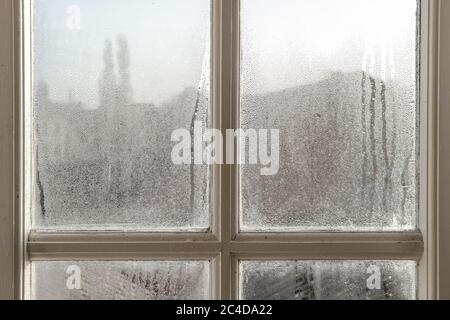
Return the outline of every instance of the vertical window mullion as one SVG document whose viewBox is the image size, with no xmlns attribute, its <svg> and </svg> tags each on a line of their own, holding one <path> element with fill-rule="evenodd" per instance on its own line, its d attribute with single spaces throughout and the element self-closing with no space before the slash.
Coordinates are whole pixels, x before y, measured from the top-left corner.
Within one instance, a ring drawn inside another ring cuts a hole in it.
<svg viewBox="0 0 450 320">
<path fill-rule="evenodd" d="M 221 128 L 225 139 L 224 152 L 226 159 L 227 144 L 226 129 L 236 129 L 238 126 L 239 76 L 239 0 L 231 0 L 229 1 L 216 1 L 221 8 L 221 69 Z M 238 169 L 237 165 L 229 164 L 222 166 L 221 178 L 220 239 L 222 243 L 221 262 L 221 299 L 232 299 L 232 292 L 236 291 L 236 284 L 232 282 L 232 261 L 230 248 L 231 242 L 237 230 L 238 200 L 237 175 Z"/>
</svg>

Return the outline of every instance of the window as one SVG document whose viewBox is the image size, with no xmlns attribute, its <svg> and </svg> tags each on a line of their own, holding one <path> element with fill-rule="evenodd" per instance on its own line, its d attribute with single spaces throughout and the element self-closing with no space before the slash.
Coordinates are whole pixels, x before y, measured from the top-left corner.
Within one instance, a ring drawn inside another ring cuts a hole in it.
<svg viewBox="0 0 450 320">
<path fill-rule="evenodd" d="M 210 35 L 211 5 L 209 0 L 175 1 L 140 1 L 131 6 L 120 0 L 99 2 L 95 4 L 80 1 L 70 2 L 40 0 L 31 2 L 32 49 L 33 133 L 34 162 L 32 175 L 36 181 L 31 183 L 39 186 L 32 199 L 31 229 L 49 230 L 95 230 L 198 231 L 208 230 L 210 223 L 210 189 L 209 168 L 205 166 L 192 167 L 170 164 L 171 133 L 178 128 L 189 128 L 196 120 L 209 127 L 210 120 Z M 47 127 L 54 133 L 50 136 L 41 135 L 40 127 Z M 54 158 L 40 150 L 53 147 Z M 108 7 L 107 12 L 98 18 L 103 7 Z"/>
<path fill-rule="evenodd" d="M 132 5 L 120 0 L 84 1 L 24 0 L 13 6 L 18 17 L 22 17 L 19 68 L 21 72 L 19 123 L 17 223 L 20 227 L 17 251 L 16 297 L 30 299 L 233 299 L 422 299 L 435 297 L 434 214 L 434 82 L 435 22 L 438 11 L 433 0 L 370 1 L 248 0 L 137 0 Z M 223 135 L 224 163 L 194 164 L 196 158 L 203 159 L 204 140 L 196 150 L 195 134 L 198 129 L 219 128 Z M 173 132 L 183 128 L 193 140 L 184 164 L 173 162 Z"/>
<path fill-rule="evenodd" d="M 418 203 L 416 175 L 418 166 L 417 119 L 417 27 L 417 1 L 402 0 L 395 3 L 384 1 L 285 1 L 243 0 L 241 4 L 241 124 L 246 128 L 280 128 L 280 169 L 277 175 L 265 177 L 251 167 L 242 167 L 242 211 L 241 226 L 242 230 L 297 231 L 313 230 L 352 231 L 399 231 L 415 229 Z"/>
</svg>

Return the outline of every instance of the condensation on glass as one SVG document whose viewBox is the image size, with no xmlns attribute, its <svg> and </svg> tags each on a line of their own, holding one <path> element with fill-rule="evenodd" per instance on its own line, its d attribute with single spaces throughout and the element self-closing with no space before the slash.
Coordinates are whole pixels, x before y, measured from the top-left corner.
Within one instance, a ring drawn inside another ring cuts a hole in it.
<svg viewBox="0 0 450 320">
<path fill-rule="evenodd" d="M 416 263 L 408 261 L 301 261 L 272 261 L 268 262 L 250 261 L 240 262 L 240 298 L 255 300 L 412 300 L 416 299 Z"/>
<path fill-rule="evenodd" d="M 193 130 L 193 124 L 197 121 L 208 127 L 210 120 L 210 0 L 133 0 L 132 4 L 121 0 L 41 0 L 33 2 L 33 79 L 34 157 L 32 218 L 34 227 L 40 229 L 134 229 L 182 231 L 208 230 L 210 223 L 210 169 L 206 166 L 174 165 L 171 159 L 172 146 L 171 135 L 174 129 Z"/>
<path fill-rule="evenodd" d="M 32 262 L 32 278 L 31 299 L 38 300 L 177 300 L 205 300 L 209 298 L 209 262 L 199 261 L 188 261 L 166 262 L 153 261 L 145 262 L 111 262 L 75 261 L 69 262 Z"/>
<path fill-rule="evenodd" d="M 242 52 L 241 83 L 241 124 L 244 129 L 280 129 L 280 168 L 278 174 L 271 176 L 261 176 L 259 166 L 243 166 L 241 174 L 241 231 L 306 231 L 310 230 L 331 231 L 400 231 L 416 229 L 417 195 L 417 53 L 418 4 L 416 0 L 344 0 L 340 1 L 328 0 L 241 0 Z"/>
</svg>

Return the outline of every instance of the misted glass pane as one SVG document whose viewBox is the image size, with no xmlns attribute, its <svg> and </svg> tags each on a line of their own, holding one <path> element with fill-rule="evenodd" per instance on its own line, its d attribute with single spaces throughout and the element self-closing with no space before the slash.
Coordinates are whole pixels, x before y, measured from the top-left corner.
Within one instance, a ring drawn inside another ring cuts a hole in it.
<svg viewBox="0 0 450 320">
<path fill-rule="evenodd" d="M 241 184 L 241 198 L 242 204 L 241 229 L 245 231 L 288 230 L 294 231 L 315 230 L 408 230 L 416 228 L 417 188 L 416 182 L 417 92 L 417 0 L 341 0 L 241 0 L 242 70 L 241 124 L 244 129 L 279 129 L 279 170 L 273 175 L 262 175 L 260 166 L 249 165 L 242 167 Z"/>
<path fill-rule="evenodd" d="M 240 263 L 240 299 L 269 300 L 412 300 L 416 299 L 416 266 L 415 262 L 401 261 L 396 262 L 382 261 L 367 261 L 363 262 L 351 261 L 274 261 L 268 262 L 246 261 Z"/>
<path fill-rule="evenodd" d="M 169 262 L 85 262 L 33 262 L 32 267 L 32 279 L 31 298 L 38 300 L 171 300 L 175 299 L 204 300 L 209 298 L 209 262 L 191 262 L 187 261 Z"/>
<path fill-rule="evenodd" d="M 209 166 L 174 165 L 171 159 L 172 146 L 171 135 L 176 128 L 193 131 L 194 123 L 199 122 L 206 126 L 210 123 L 210 0 L 135 0 L 131 1 L 119 0 L 35 0 L 33 12 L 33 59 L 35 170 L 33 176 L 34 193 L 33 202 L 33 227 L 40 228 L 75 229 L 137 229 L 183 231 L 205 230 L 209 228 L 210 221 Z"/>
</svg>

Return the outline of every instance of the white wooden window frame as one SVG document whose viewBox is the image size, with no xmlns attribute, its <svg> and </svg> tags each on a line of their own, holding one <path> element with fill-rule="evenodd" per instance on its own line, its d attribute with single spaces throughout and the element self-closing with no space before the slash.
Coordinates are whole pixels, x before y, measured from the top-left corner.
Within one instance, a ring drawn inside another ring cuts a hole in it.
<svg viewBox="0 0 450 320">
<path fill-rule="evenodd" d="M 243 259 L 354 260 L 414 260 L 418 262 L 418 299 L 450 298 L 450 275 L 445 274 L 450 265 L 450 218 L 450 197 L 446 196 L 450 189 L 450 138 L 450 128 L 447 124 L 450 119 L 450 0 L 422 0 L 421 12 L 420 105 L 420 166 L 419 231 L 402 233 L 259 233 L 245 234 L 239 233 L 238 222 L 238 185 L 239 166 L 227 165 L 214 167 L 213 215 L 211 232 L 203 234 L 126 233 L 108 232 L 38 232 L 29 230 L 29 209 L 30 185 L 26 179 L 29 175 L 31 142 L 30 136 L 31 118 L 30 50 L 30 0 L 0 0 L 0 299 L 28 299 L 29 279 L 25 278 L 30 261 L 51 260 L 109 260 L 206 259 L 211 261 L 211 299 L 238 299 L 238 262 Z M 239 0 L 213 0 L 213 125 L 222 130 L 239 127 Z"/>
</svg>

